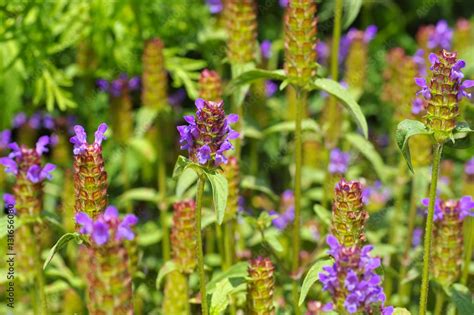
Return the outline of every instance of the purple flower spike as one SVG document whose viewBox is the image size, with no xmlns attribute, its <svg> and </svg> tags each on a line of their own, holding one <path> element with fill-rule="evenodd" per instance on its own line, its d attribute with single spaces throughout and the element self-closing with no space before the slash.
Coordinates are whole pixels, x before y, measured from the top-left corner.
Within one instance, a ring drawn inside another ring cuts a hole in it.
<svg viewBox="0 0 474 315">
<path fill-rule="evenodd" d="M 221 0 L 206 0 L 207 4 L 209 8 L 209 10 L 211 14 L 215 14 L 220 13 L 223 9 L 223 5 Z"/>
<path fill-rule="evenodd" d="M 446 20 L 440 20 L 437 24 L 434 30 L 430 35 L 428 39 L 428 48 L 433 49 L 443 49 L 450 50 L 453 36 L 453 32 L 451 28 L 450 29 Z"/>
<path fill-rule="evenodd" d="M 36 144 L 36 151 L 40 157 L 43 153 L 45 153 L 49 151 L 49 150 L 47 147 L 47 146 L 50 142 L 50 140 L 48 136 L 43 136 L 39 138 Z"/>
<path fill-rule="evenodd" d="M 81 154 L 87 149 L 89 145 L 87 141 L 87 135 L 83 127 L 77 124 L 74 128 L 75 135 L 69 139 L 74 146 L 73 152 L 75 156 Z M 101 147 L 102 141 L 106 139 L 104 135 L 108 127 L 106 123 L 101 123 L 95 133 L 95 140 L 93 145 L 96 147 Z"/>
<path fill-rule="evenodd" d="M 346 152 L 344 152 L 337 148 L 336 148 L 331 151 L 330 156 L 330 161 L 328 169 L 331 174 L 343 174 L 347 171 L 349 164 L 350 158 L 350 154 Z"/>
<path fill-rule="evenodd" d="M 272 49 L 272 44 L 270 40 L 264 40 L 261 44 L 260 46 L 261 54 L 264 59 L 268 59 L 272 56 L 272 52 L 271 47 Z"/>
</svg>

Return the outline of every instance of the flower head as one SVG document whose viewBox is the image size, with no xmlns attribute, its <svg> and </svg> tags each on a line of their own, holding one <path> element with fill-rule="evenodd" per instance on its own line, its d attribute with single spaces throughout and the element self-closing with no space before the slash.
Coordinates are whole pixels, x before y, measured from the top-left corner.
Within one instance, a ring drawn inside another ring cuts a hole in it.
<svg viewBox="0 0 474 315">
<path fill-rule="evenodd" d="M 0 158 L 0 162 L 5 168 L 5 172 L 15 174 L 13 175 L 24 177 L 31 182 L 35 184 L 47 179 L 51 179 L 52 177 L 51 173 L 56 167 L 55 165 L 48 163 L 41 167 L 41 161 L 40 159 L 44 152 L 48 152 L 47 145 L 50 144 L 50 138 L 47 136 L 41 136 L 36 144 L 36 148 L 34 149 L 27 148 L 26 146 L 20 146 L 16 143 L 10 143 L 9 148 L 13 151 L 6 157 Z"/>
<path fill-rule="evenodd" d="M 350 155 L 348 152 L 344 152 L 339 149 L 340 148 L 336 148 L 331 151 L 330 156 L 330 160 L 328 168 L 330 173 L 333 174 L 343 174 L 347 171 L 349 164 L 350 159 Z"/>
<path fill-rule="evenodd" d="M 235 114 L 225 115 L 222 101 L 218 102 L 206 101 L 202 99 L 197 99 L 196 102 L 197 111 L 195 116 L 185 116 L 184 118 L 188 125 L 177 126 L 180 137 L 181 150 L 188 150 L 189 154 L 191 160 L 202 165 L 215 166 L 227 163 L 227 158 L 223 153 L 234 148 L 230 142 L 230 140 L 236 139 L 240 134 L 233 130 L 230 125 L 238 121 L 239 117 Z"/>
<path fill-rule="evenodd" d="M 433 49 L 450 49 L 452 41 L 453 35 L 453 31 L 448 25 L 447 20 L 439 20 L 434 29 L 431 33 L 428 38 L 428 48 Z"/>
<path fill-rule="evenodd" d="M 332 305 L 343 305 L 346 311 L 352 314 L 357 312 L 366 313 L 370 312 L 375 307 L 380 307 L 381 311 L 391 314 L 389 307 L 384 307 L 385 297 L 381 283 L 382 279 L 375 271 L 381 264 L 380 258 L 374 258 L 370 254 L 373 247 L 368 245 L 361 248 L 357 246 L 345 247 L 335 237 L 330 234 L 327 238 L 327 242 L 330 248 L 328 252 L 334 259 L 333 265 L 324 267 L 322 272 L 319 275 L 319 279 L 323 285 L 323 290 L 329 292 L 333 299 Z"/>
<path fill-rule="evenodd" d="M 74 126 L 74 130 L 75 134 L 74 136 L 70 138 L 70 141 L 74 146 L 73 152 L 75 156 L 83 153 L 87 150 L 96 148 L 101 147 L 102 141 L 106 139 L 104 135 L 108 127 L 106 123 L 101 123 L 95 133 L 95 139 L 93 144 L 88 144 L 87 139 L 87 135 L 83 127 L 79 125 Z"/>
<path fill-rule="evenodd" d="M 76 221 L 80 228 L 79 232 L 86 235 L 90 235 L 96 245 L 100 246 L 110 242 L 126 240 L 133 240 L 135 235 L 131 228 L 137 224 L 138 220 L 136 216 L 132 214 L 127 214 L 121 219 L 119 218 L 118 211 L 114 206 L 108 206 L 103 214 L 101 214 L 93 221 L 85 212 L 80 212 L 76 214 Z"/>
<path fill-rule="evenodd" d="M 450 218 L 453 217 L 462 220 L 468 216 L 474 216 L 474 202 L 471 196 L 465 196 L 457 201 L 455 200 L 451 200 L 445 201 L 437 197 L 435 201 L 434 214 L 434 221 L 440 221 L 445 220 L 446 217 Z M 423 206 L 428 207 L 429 205 L 429 198 L 425 198 L 421 201 Z"/>
</svg>

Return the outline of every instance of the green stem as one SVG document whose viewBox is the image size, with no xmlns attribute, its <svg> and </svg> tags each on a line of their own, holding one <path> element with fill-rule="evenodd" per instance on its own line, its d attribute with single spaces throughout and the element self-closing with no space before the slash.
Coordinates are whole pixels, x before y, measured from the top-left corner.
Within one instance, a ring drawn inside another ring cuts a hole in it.
<svg viewBox="0 0 474 315">
<path fill-rule="evenodd" d="M 294 184 L 295 196 L 295 216 L 293 226 L 293 231 L 292 244 L 293 248 L 292 259 L 292 271 L 295 278 L 292 289 L 293 298 L 294 314 L 299 315 L 300 311 L 298 303 L 299 297 L 299 284 L 296 276 L 298 275 L 299 271 L 300 234 L 301 216 L 301 179 L 302 157 L 302 121 L 303 111 L 306 107 L 306 93 L 299 88 L 297 91 L 297 96 L 298 102 L 296 106 L 295 131 L 295 180 Z"/>
<path fill-rule="evenodd" d="M 197 245 L 198 267 L 200 283 L 201 305 L 202 315 L 208 315 L 208 310 L 206 288 L 206 277 L 204 267 L 204 261 L 203 250 L 201 229 L 202 209 L 202 202 L 205 183 L 205 179 L 203 173 L 199 177 L 198 181 L 196 197 L 196 227 Z"/>
<path fill-rule="evenodd" d="M 227 270 L 228 267 L 227 262 L 225 255 L 225 247 L 223 233 L 223 226 L 216 223 L 215 225 L 217 238 L 218 249 L 219 255 L 221 258 L 221 266 L 222 270 Z"/>
<path fill-rule="evenodd" d="M 233 250 L 235 246 L 234 242 L 233 233 L 233 219 L 230 220 L 224 224 L 224 250 L 225 255 L 226 267 L 229 268 L 233 263 Z"/>
<path fill-rule="evenodd" d="M 434 151 L 432 171 L 431 182 L 429 194 L 429 201 L 428 214 L 426 223 L 425 232 L 423 254 L 423 267 L 421 288 L 419 314 L 421 315 L 425 315 L 427 306 L 429 283 L 429 266 L 430 260 L 431 240 L 433 227 L 434 209 L 436 197 L 436 193 L 439 171 L 440 162 L 443 148 L 443 145 L 439 143 L 435 145 Z"/>
<path fill-rule="evenodd" d="M 235 156 L 239 161 L 240 159 L 242 144 L 242 134 L 244 123 L 244 111 L 243 104 L 237 104 L 234 97 L 234 110 L 238 116 L 240 118 L 239 119 L 236 125 L 236 131 L 240 133 L 241 136 L 236 139 L 235 142 Z"/>
<path fill-rule="evenodd" d="M 442 290 L 438 290 L 438 291 L 436 294 L 436 301 L 433 315 L 441 315 L 444 303 L 444 298 L 445 300 L 444 293 L 443 294 Z"/>
<path fill-rule="evenodd" d="M 165 147 L 164 139 L 162 134 L 163 130 L 161 127 L 157 132 L 157 141 L 159 150 L 158 153 L 158 187 L 159 191 L 160 201 L 158 206 L 160 211 L 160 221 L 163 235 L 162 240 L 162 245 L 163 257 L 166 262 L 170 259 L 170 240 L 168 224 L 167 215 L 167 204 L 166 199 L 167 195 L 166 178 L 166 161 L 164 157 Z M 161 124 L 159 122 L 157 127 L 159 128 Z"/>
<path fill-rule="evenodd" d="M 474 244 L 474 218 L 470 217 L 467 217 L 465 223 L 465 239 L 464 260 L 464 264 L 462 273 L 461 282 L 464 285 L 468 284 L 467 283 L 468 278 L 469 274 L 469 267 L 471 260 Z"/>
</svg>

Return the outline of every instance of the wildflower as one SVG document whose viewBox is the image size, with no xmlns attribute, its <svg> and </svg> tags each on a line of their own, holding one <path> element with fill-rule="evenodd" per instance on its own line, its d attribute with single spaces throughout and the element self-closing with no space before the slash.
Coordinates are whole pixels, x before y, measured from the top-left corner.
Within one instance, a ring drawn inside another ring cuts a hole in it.
<svg viewBox="0 0 474 315">
<path fill-rule="evenodd" d="M 192 199 L 188 201 L 182 201 L 174 203 L 173 208 L 173 223 L 171 231 L 171 242 L 173 257 L 173 259 L 178 266 L 180 272 L 187 273 L 192 273 L 192 272 L 196 266 L 196 247 L 197 242 L 195 230 L 195 203 Z"/>
<path fill-rule="evenodd" d="M 413 230 L 412 245 L 414 247 L 416 247 L 420 245 L 422 241 L 423 230 L 420 228 L 416 228 Z"/>
<path fill-rule="evenodd" d="M 261 56 L 265 59 L 270 59 L 270 58 L 272 55 L 272 44 L 270 40 L 265 40 L 260 44 L 260 48 Z"/>
<path fill-rule="evenodd" d="M 139 89 L 140 81 L 139 77 L 135 77 L 129 78 L 127 74 L 121 73 L 118 78 L 110 82 L 104 79 L 100 79 L 97 81 L 97 85 L 101 91 L 108 93 L 114 97 L 119 97 L 129 92 L 129 91 L 133 91 Z"/>
<path fill-rule="evenodd" d="M 448 25 L 447 20 L 439 20 L 434 29 L 431 33 L 428 38 L 428 48 L 433 49 L 444 49 L 448 50 L 451 48 L 451 44 L 453 36 L 453 31 Z"/>
<path fill-rule="evenodd" d="M 328 44 L 320 40 L 319 40 L 316 45 L 316 49 L 317 61 L 319 64 L 323 64 L 323 65 L 327 64 L 327 60 L 330 54 L 330 50 Z"/>
<path fill-rule="evenodd" d="M 217 72 L 211 70 L 205 69 L 201 73 L 199 80 L 199 96 L 203 99 L 216 102 L 221 101 L 223 96 L 221 78 Z"/>
<path fill-rule="evenodd" d="M 27 116 L 24 112 L 20 112 L 13 118 L 13 122 L 12 123 L 14 128 L 19 128 L 24 125 L 27 121 Z"/>
<path fill-rule="evenodd" d="M 228 0 L 226 4 L 227 31 L 228 35 L 227 48 L 227 55 L 231 64 L 245 64 L 254 61 L 257 42 L 257 25 L 256 4 L 254 0 Z"/>
<path fill-rule="evenodd" d="M 197 99 L 195 103 L 197 108 L 196 116 L 185 116 L 184 119 L 189 125 L 178 126 L 177 128 L 180 135 L 181 150 L 188 150 L 189 154 L 191 160 L 202 165 L 217 166 L 227 163 L 227 158 L 223 153 L 234 148 L 229 141 L 237 138 L 240 135 L 230 127 L 230 124 L 237 122 L 239 118 L 236 114 L 225 115 L 222 101 L 218 102 L 206 101 L 202 99 Z"/>
<path fill-rule="evenodd" d="M 270 80 L 266 80 L 265 83 L 265 95 L 268 97 L 270 97 L 274 95 L 278 90 L 278 85 L 274 82 Z"/>
<path fill-rule="evenodd" d="M 181 107 L 180 106 L 185 100 L 187 96 L 186 91 L 185 89 L 178 89 L 177 91 L 169 95 L 168 99 L 168 103 L 172 106 L 177 108 Z"/>
<path fill-rule="evenodd" d="M 305 86 L 315 74 L 316 70 L 316 51 L 315 47 L 316 43 L 316 20 L 315 16 L 316 10 L 316 4 L 310 0 L 297 0 L 289 2 L 285 17 L 285 63 L 284 67 L 287 75 L 290 81 L 299 86 Z"/>
<path fill-rule="evenodd" d="M 141 99 L 144 106 L 161 110 L 165 109 L 167 104 L 167 87 L 168 83 L 167 73 L 165 69 L 163 52 L 164 46 L 162 41 L 157 38 L 146 41 L 142 58 L 143 68 L 142 81 L 141 79 L 142 89 Z"/>
<path fill-rule="evenodd" d="M 104 161 L 102 155 L 102 142 L 105 138 L 104 134 L 107 129 L 107 124 L 101 123 L 95 133 L 95 140 L 91 145 L 87 141 L 87 135 L 82 126 L 78 125 L 74 126 L 75 135 L 69 140 L 74 146 L 73 150 L 74 156 L 74 188 L 76 199 L 75 207 L 76 213 L 80 212 L 84 212 L 93 219 L 99 214 L 103 212 L 107 205 L 107 173 L 105 172 Z"/>
<path fill-rule="evenodd" d="M 274 267 L 270 259 L 261 257 L 251 260 L 248 269 L 247 292 L 247 310 L 246 314 L 252 315 L 263 314 L 274 314 L 273 298 L 274 290 Z"/>
<path fill-rule="evenodd" d="M 330 156 L 330 160 L 329 164 L 328 169 L 331 174 L 343 174 L 347 171 L 349 164 L 350 158 L 350 154 L 346 152 L 344 152 L 337 148 L 336 148 L 331 151 Z"/>
<path fill-rule="evenodd" d="M 346 181 L 343 177 L 336 186 L 335 189 L 335 196 L 333 204 L 332 222 L 331 226 L 332 234 L 337 238 L 339 242 L 345 246 L 352 246 L 360 243 L 365 240 L 364 232 L 364 226 L 369 215 L 365 209 L 362 197 L 363 188 L 361 183 L 357 181 Z"/>
<path fill-rule="evenodd" d="M 384 207 L 390 198 L 392 194 L 389 188 L 384 186 L 380 181 L 376 181 L 373 185 L 364 188 L 362 196 L 364 204 L 369 208 L 369 211 L 376 211 Z"/>
<path fill-rule="evenodd" d="M 223 9 L 223 5 L 222 0 L 206 0 L 209 10 L 211 14 L 215 14 L 220 13 Z"/>
<path fill-rule="evenodd" d="M 385 297 L 381 284 L 382 278 L 374 272 L 381 264 L 380 258 L 372 258 L 370 254 L 373 248 L 370 244 L 359 249 L 359 246 L 345 247 L 339 243 L 338 239 L 332 235 L 327 236 L 327 242 L 330 248 L 328 252 L 334 259 L 333 265 L 325 267 L 319 275 L 319 279 L 323 285 L 323 290 L 329 292 L 333 299 L 333 303 L 325 306 L 326 310 L 335 308 L 340 312 L 346 312 L 353 314 L 358 312 L 363 313 L 372 313 L 376 308 L 383 314 L 392 314 L 394 308 L 390 307 L 384 307 Z"/>
<path fill-rule="evenodd" d="M 452 131 L 456 124 L 456 119 L 459 114 L 458 103 L 463 97 L 470 97 L 470 94 L 465 90 L 474 86 L 474 80 L 463 80 L 464 75 L 461 70 L 465 65 L 465 61 L 457 59 L 457 54 L 443 50 L 438 55 L 434 54 L 430 54 L 429 58 L 431 65 L 432 76 L 429 85 L 424 78 L 415 78 L 416 84 L 421 88 L 416 95 L 421 94 L 428 103 L 427 111 L 425 118 L 428 127 L 434 132 L 434 136 L 437 142 L 441 143 L 452 137 Z"/>
<path fill-rule="evenodd" d="M 0 132 L 0 150 L 2 150 L 6 149 L 11 141 L 11 131 L 8 129 L 6 129 Z"/>
</svg>

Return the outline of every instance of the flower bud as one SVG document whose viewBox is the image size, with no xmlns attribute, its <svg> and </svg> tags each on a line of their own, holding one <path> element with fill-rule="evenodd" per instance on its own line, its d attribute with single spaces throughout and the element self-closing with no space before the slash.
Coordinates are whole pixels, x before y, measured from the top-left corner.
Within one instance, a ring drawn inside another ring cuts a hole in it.
<svg viewBox="0 0 474 315">
<path fill-rule="evenodd" d="M 335 195 L 332 209 L 332 220 L 331 229 L 332 233 L 342 245 L 347 247 L 361 244 L 365 240 L 364 229 L 365 223 L 369 215 L 365 208 L 363 201 L 363 195 L 362 184 L 357 181 L 346 181 L 345 179 L 341 179 L 335 187 Z"/>
<path fill-rule="evenodd" d="M 164 48 L 163 42 L 159 39 L 155 38 L 146 42 L 142 58 L 143 65 L 142 86 L 142 103 L 148 107 L 159 110 L 166 108 L 167 102 L 167 75 L 164 64 L 163 48 Z"/>
<path fill-rule="evenodd" d="M 316 3 L 312 0 L 292 0 L 289 4 L 286 10 L 285 17 L 285 63 L 284 67 L 290 82 L 298 86 L 303 87 L 312 79 L 316 72 L 316 35 L 317 29 L 316 25 L 317 21 L 315 16 L 316 12 Z"/>
<path fill-rule="evenodd" d="M 173 222 L 170 239 L 171 240 L 172 254 L 174 262 L 178 265 L 180 272 L 187 273 L 192 273 L 196 265 L 196 255 L 197 241 L 195 227 L 195 204 L 193 200 L 183 201 L 174 203 L 173 208 L 174 209 L 173 216 Z"/>
<path fill-rule="evenodd" d="M 217 102 L 222 100 L 222 93 L 221 78 L 217 72 L 210 70 L 206 69 L 201 72 L 199 83 L 199 97 L 203 99 L 212 101 Z"/>
<path fill-rule="evenodd" d="M 267 315 L 275 314 L 275 311 L 273 303 L 274 285 L 274 267 L 270 259 L 259 257 L 258 258 L 251 260 L 248 269 L 247 292 L 247 310 L 246 314 L 251 315 Z"/>
<path fill-rule="evenodd" d="M 257 26 L 256 5 L 254 0 L 227 0 L 225 5 L 227 24 L 228 41 L 227 42 L 227 54 L 230 64 L 246 64 L 254 61 L 257 47 Z"/>
</svg>

